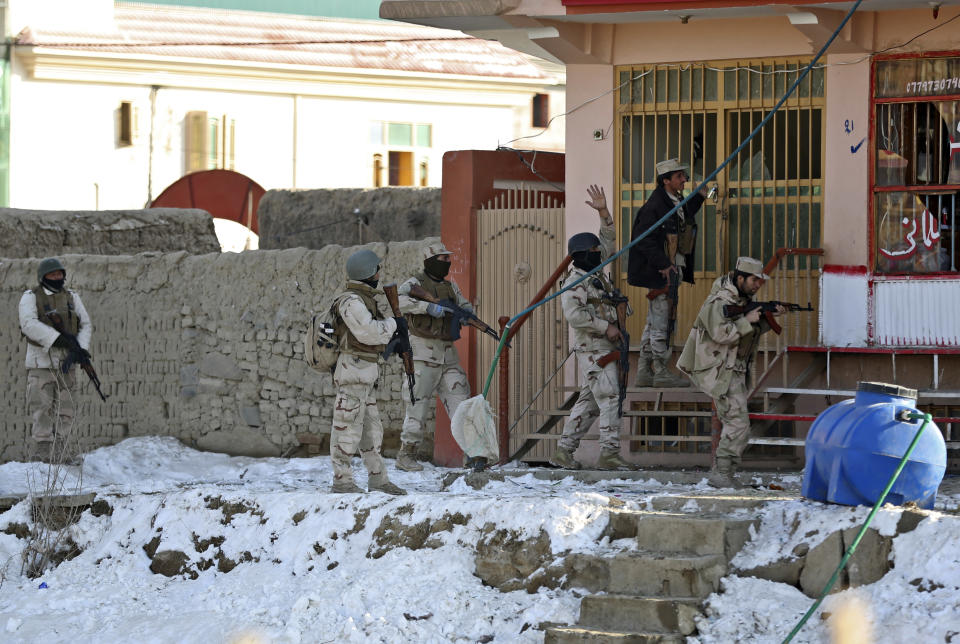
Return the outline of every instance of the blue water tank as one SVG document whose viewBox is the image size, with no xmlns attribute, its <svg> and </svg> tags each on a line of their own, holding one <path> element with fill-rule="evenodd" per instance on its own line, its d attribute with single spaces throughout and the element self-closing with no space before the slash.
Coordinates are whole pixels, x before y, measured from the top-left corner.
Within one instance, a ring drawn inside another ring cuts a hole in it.
<svg viewBox="0 0 960 644">
<path fill-rule="evenodd" d="M 814 421 L 805 440 L 806 464 L 802 488 L 803 496 L 809 499 L 851 505 L 873 505 L 879 498 L 923 421 L 899 420 L 901 412 L 916 412 L 917 390 L 883 383 L 859 382 L 855 399 L 843 401 L 826 409 Z M 913 502 L 926 509 L 932 509 L 946 466 L 946 447 L 940 429 L 931 421 L 927 426 L 899 477 L 887 497 L 887 502 L 898 505 Z"/>
</svg>

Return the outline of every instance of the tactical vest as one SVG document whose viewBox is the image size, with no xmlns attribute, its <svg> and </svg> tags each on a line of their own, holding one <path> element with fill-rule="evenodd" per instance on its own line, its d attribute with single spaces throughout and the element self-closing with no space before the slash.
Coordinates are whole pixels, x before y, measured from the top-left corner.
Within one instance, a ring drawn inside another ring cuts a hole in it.
<svg viewBox="0 0 960 644">
<path fill-rule="evenodd" d="M 64 288 L 59 292 L 48 295 L 43 286 L 38 285 L 33 291 L 36 300 L 37 316 L 39 321 L 53 328 L 53 324 L 47 315 L 48 312 L 54 312 L 59 314 L 63 322 L 64 331 L 75 336 L 79 333 L 80 321 L 74 309 L 72 294 Z M 28 343 L 38 346 L 43 346 L 28 338 Z"/>
<path fill-rule="evenodd" d="M 353 294 L 358 295 L 375 321 L 383 319 L 378 308 L 374 296 L 377 291 L 368 285 L 360 283 L 348 282 L 345 293 L 336 298 L 331 308 L 331 316 L 334 320 L 335 333 L 340 339 L 341 352 L 350 354 L 371 362 L 376 362 L 386 345 L 370 345 L 362 343 L 357 339 L 343 320 L 339 312 L 339 307 L 345 294 Z"/>
<path fill-rule="evenodd" d="M 674 215 L 677 219 L 678 253 L 682 255 L 688 255 L 692 253 L 694 248 L 696 228 L 693 224 L 688 224 L 685 209 L 682 205 L 677 210 Z M 682 195 L 678 196 L 681 202 L 683 199 Z"/>
<path fill-rule="evenodd" d="M 449 326 L 449 321 L 446 315 L 438 318 L 434 318 L 428 314 L 407 315 L 410 333 L 419 337 L 452 341 Z M 438 300 L 449 299 L 457 304 L 457 297 L 452 283 L 446 280 L 437 281 L 425 274 L 425 271 L 414 276 L 420 283 L 422 288 Z"/>
</svg>

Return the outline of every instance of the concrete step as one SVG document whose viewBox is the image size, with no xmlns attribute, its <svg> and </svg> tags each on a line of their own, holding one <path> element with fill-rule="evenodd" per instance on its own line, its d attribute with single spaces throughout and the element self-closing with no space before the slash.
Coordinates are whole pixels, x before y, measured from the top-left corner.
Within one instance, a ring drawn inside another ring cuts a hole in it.
<svg viewBox="0 0 960 644">
<path fill-rule="evenodd" d="M 638 551 L 605 556 L 591 555 L 579 553 L 568 555 L 566 587 L 583 588 L 591 592 L 604 592 L 636 596 L 650 596 L 676 598 L 704 597 L 718 589 L 720 580 L 727 572 L 727 559 L 720 554 L 699 555 L 681 554 L 669 555 Z"/>
<path fill-rule="evenodd" d="M 606 533 L 612 539 L 635 538 L 640 549 L 662 553 L 690 553 L 699 555 L 718 554 L 729 560 L 740 550 L 749 537 L 749 527 L 758 520 L 752 519 L 726 518 L 721 515 L 709 517 L 670 512 L 649 512 L 619 511 L 610 513 L 610 522 Z"/>
<path fill-rule="evenodd" d="M 694 617 L 699 614 L 700 598 L 688 597 L 666 598 L 618 595 L 592 595 L 582 599 L 578 625 L 582 627 L 612 629 L 617 631 L 666 633 L 688 635 L 696 631 Z"/>
<path fill-rule="evenodd" d="M 685 637 L 679 634 L 630 632 L 620 632 L 603 629 L 594 629 L 576 626 L 568 627 L 551 627 L 546 630 L 543 644 L 681 644 L 685 643 Z"/>
<path fill-rule="evenodd" d="M 764 496 L 730 495 L 684 495 L 669 495 L 654 497 L 648 500 L 646 508 L 653 511 L 692 514 L 727 514 L 740 511 L 752 511 L 773 500 L 770 494 Z M 796 498 L 796 495 L 788 495 L 784 493 L 783 498 Z"/>
</svg>

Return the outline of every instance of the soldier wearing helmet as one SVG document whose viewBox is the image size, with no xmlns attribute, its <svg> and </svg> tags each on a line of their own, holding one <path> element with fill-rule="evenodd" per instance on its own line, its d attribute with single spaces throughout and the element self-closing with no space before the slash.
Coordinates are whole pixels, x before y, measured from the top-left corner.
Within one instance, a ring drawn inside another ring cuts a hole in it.
<svg viewBox="0 0 960 644">
<path fill-rule="evenodd" d="M 597 418 L 601 452 L 595 468 L 605 470 L 638 469 L 620 457 L 620 420 L 617 413 L 619 391 L 616 360 L 600 367 L 597 360 L 617 349 L 616 341 L 620 336 L 615 307 L 603 299 L 614 288 L 601 270 L 560 295 L 563 313 L 572 330 L 581 387 L 579 397 L 566 422 L 557 449 L 549 461 L 553 465 L 569 469 L 579 469 L 583 466 L 572 455 Z M 589 200 L 585 203 L 597 211 L 601 221 L 599 236 L 587 232 L 574 235 L 568 242 L 568 252 L 572 260 L 572 265 L 563 281 L 564 288 L 582 278 L 614 252 L 615 231 L 613 219 L 608 210 L 603 189 L 592 184 L 588 189 Z"/>
<path fill-rule="evenodd" d="M 66 269 L 59 259 L 47 258 L 40 262 L 37 269 L 37 286 L 24 292 L 19 303 L 19 320 L 22 333 L 28 343 L 25 361 L 27 372 L 27 406 L 32 419 L 33 452 L 37 458 L 46 462 L 63 459 L 62 448 L 73 424 L 75 405 L 75 369 L 70 365 L 65 373 L 62 368 L 70 351 L 81 352 L 88 357 L 93 327 L 88 314 L 78 294 L 65 288 Z M 49 314 L 59 314 L 64 326 L 63 333 L 56 330 Z"/>
<path fill-rule="evenodd" d="M 401 310 L 410 322 L 410 337 L 415 368 L 415 393 L 416 403 L 407 405 L 401 436 L 401 447 L 397 460 L 397 468 L 407 471 L 421 471 L 424 467 L 417 462 L 417 455 L 425 433 L 425 418 L 434 411 L 436 398 L 440 398 L 448 414 L 452 418 L 458 406 L 470 396 L 469 384 L 451 335 L 450 318 L 452 311 L 439 304 L 420 300 L 409 296 L 410 290 L 415 285 L 421 287 L 437 300 L 449 300 L 457 306 L 472 312 L 473 306 L 463 295 L 457 284 L 448 277 L 451 265 L 451 252 L 439 241 L 426 246 L 423 253 L 423 270 L 404 282 L 398 289 Z M 404 382 L 403 399 L 409 400 L 408 384 Z"/>
<path fill-rule="evenodd" d="M 330 444 L 333 479 L 332 491 L 342 493 L 363 493 L 362 489 L 355 483 L 351 466 L 352 457 L 359 453 L 368 473 L 368 489 L 401 496 L 407 492 L 389 481 L 381 450 L 383 428 L 376 400 L 376 386 L 379 376 L 379 358 L 398 327 L 396 319 L 383 317 L 375 300 L 380 273 L 380 259 L 372 250 L 362 249 L 350 255 L 346 262 L 347 283 L 344 291 L 336 297 L 331 308 L 336 333 L 340 340 L 340 352 L 332 378 L 338 389 L 334 408 Z"/>
</svg>

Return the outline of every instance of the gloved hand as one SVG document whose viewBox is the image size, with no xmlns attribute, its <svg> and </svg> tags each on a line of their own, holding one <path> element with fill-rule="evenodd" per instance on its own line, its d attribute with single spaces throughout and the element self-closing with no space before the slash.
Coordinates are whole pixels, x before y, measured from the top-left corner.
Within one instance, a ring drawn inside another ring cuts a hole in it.
<svg viewBox="0 0 960 644">
<path fill-rule="evenodd" d="M 404 331 L 408 331 L 408 326 L 406 318 L 402 316 L 398 316 L 393 318 L 396 323 L 396 328 L 395 335 L 399 335 Z"/>
<path fill-rule="evenodd" d="M 437 318 L 441 318 L 444 314 L 452 312 L 451 310 L 439 304 L 435 303 L 430 303 L 427 307 L 427 313 L 431 316 Z"/>
<path fill-rule="evenodd" d="M 75 352 L 79 353 L 80 352 L 87 353 L 80 346 L 76 336 L 69 333 L 61 333 L 54 342 L 53 346 L 64 349 L 72 353 Z"/>
</svg>

